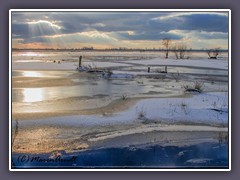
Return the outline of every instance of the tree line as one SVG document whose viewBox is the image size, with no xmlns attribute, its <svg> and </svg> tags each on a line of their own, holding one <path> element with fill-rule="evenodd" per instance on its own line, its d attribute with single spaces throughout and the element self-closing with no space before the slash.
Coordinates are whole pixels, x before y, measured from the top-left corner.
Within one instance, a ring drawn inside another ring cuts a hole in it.
<svg viewBox="0 0 240 180">
<path fill-rule="evenodd" d="M 190 56 L 186 56 L 186 52 L 188 51 L 187 46 L 183 44 L 175 45 L 170 45 L 172 44 L 172 40 L 169 38 L 165 38 L 162 40 L 162 44 L 165 50 L 165 58 L 168 59 L 170 50 L 172 52 L 173 52 L 177 60 L 178 59 L 188 59 L 189 57 Z M 221 48 L 217 47 L 216 48 L 210 49 L 206 51 L 206 52 L 210 59 L 217 59 L 217 58 L 221 53 Z"/>
</svg>

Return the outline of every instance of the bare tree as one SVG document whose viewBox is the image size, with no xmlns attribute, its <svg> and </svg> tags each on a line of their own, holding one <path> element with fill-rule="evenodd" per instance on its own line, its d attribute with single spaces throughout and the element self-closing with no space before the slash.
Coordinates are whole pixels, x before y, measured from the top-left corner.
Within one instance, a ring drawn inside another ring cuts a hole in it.
<svg viewBox="0 0 240 180">
<path fill-rule="evenodd" d="M 187 46 L 185 45 L 179 45 L 178 50 L 179 48 L 179 53 L 180 59 L 184 59 L 186 54 Z"/>
<path fill-rule="evenodd" d="M 210 59 L 217 59 L 217 57 L 220 53 L 221 48 L 218 47 L 218 48 L 211 49 L 207 51 L 207 53 Z"/>
<path fill-rule="evenodd" d="M 165 57 L 167 60 L 169 53 L 171 41 L 171 39 L 167 38 L 166 38 L 162 40 L 162 45 L 164 46 L 165 50 Z"/>
<path fill-rule="evenodd" d="M 172 49 L 173 53 L 174 52 L 176 59 L 179 59 L 178 48 L 177 46 L 173 46 Z"/>
<path fill-rule="evenodd" d="M 187 46 L 185 45 L 180 45 L 172 47 L 172 51 L 174 52 L 176 59 L 184 59 L 186 54 L 187 48 Z"/>
</svg>

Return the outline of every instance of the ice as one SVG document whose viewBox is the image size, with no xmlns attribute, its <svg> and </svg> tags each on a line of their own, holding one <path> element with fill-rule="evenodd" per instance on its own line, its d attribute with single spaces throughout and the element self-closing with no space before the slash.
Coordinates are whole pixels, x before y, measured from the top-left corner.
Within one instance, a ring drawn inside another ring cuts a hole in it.
<svg viewBox="0 0 240 180">
<path fill-rule="evenodd" d="M 203 124 L 213 126 L 228 126 L 228 114 L 227 107 L 225 107 L 225 112 L 218 112 L 211 109 L 215 102 L 219 103 L 219 108 L 226 106 L 228 94 L 219 92 L 220 93 L 214 93 L 209 93 L 197 94 L 190 98 L 160 98 L 144 99 L 139 101 L 132 107 L 128 110 L 113 114 L 111 116 L 93 115 L 80 115 L 57 117 L 47 118 L 47 121 L 43 119 L 36 120 L 37 122 L 33 120 L 32 122 L 39 123 L 55 124 L 81 126 L 103 126 L 108 125 L 127 124 L 144 121 L 147 123 L 180 124 L 190 124 L 201 125 Z M 144 118 L 139 117 L 142 112 L 144 117 Z M 209 101 L 202 101 L 207 98 Z M 187 105 L 183 107 L 183 103 Z M 30 123 L 30 120 L 27 121 Z"/>
</svg>

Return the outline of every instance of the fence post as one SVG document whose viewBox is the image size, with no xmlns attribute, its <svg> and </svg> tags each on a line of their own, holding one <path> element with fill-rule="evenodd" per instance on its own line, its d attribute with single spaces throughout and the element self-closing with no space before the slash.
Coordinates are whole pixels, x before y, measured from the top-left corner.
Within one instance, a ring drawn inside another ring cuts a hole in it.
<svg viewBox="0 0 240 180">
<path fill-rule="evenodd" d="M 81 67 L 82 56 L 79 56 L 79 67 Z"/>
<path fill-rule="evenodd" d="M 150 67 L 148 67 L 148 74 L 150 71 Z"/>
<path fill-rule="evenodd" d="M 167 66 L 165 66 L 165 71 L 167 74 Z"/>
</svg>

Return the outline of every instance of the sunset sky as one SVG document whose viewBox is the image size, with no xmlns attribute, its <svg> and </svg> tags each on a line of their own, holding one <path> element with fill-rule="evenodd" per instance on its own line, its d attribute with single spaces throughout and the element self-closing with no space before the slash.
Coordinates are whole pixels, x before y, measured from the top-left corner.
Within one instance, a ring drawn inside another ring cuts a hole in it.
<svg viewBox="0 0 240 180">
<path fill-rule="evenodd" d="M 12 12 L 12 48 L 79 48 L 92 46 L 97 49 L 126 47 L 127 48 L 162 48 L 161 40 L 164 38 L 170 38 L 172 41 L 172 45 L 177 44 L 185 44 L 188 48 L 199 49 L 207 49 L 217 47 L 224 49 L 228 49 L 228 12 Z"/>
</svg>

